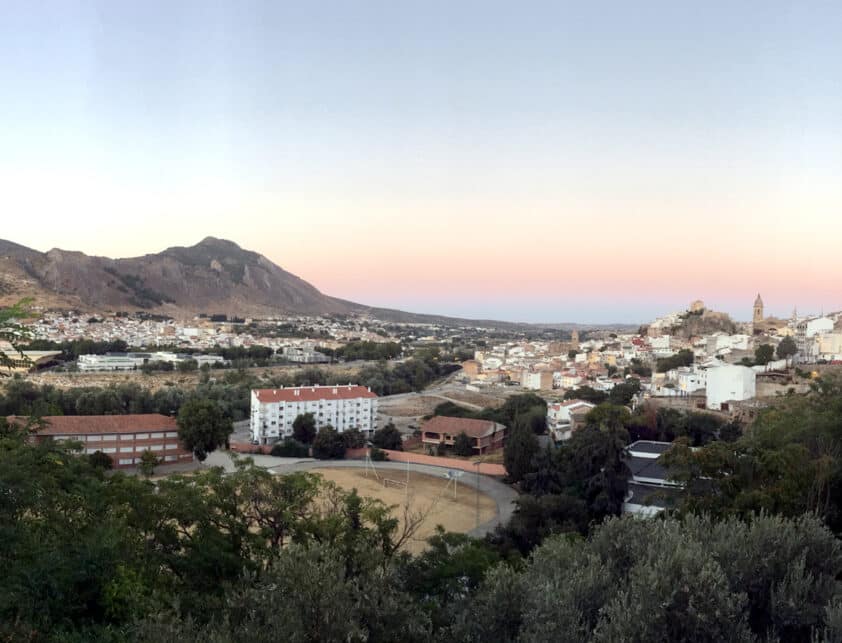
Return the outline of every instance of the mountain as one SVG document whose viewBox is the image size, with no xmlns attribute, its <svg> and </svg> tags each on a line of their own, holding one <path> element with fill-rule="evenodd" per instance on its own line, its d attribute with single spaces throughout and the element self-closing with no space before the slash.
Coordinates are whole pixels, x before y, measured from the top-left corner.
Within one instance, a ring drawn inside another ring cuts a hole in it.
<svg viewBox="0 0 842 643">
<path fill-rule="evenodd" d="M 284 270 L 262 255 L 242 248 L 230 241 L 208 237 L 192 247 L 171 247 L 159 253 L 124 259 L 90 256 L 80 252 L 57 249 L 42 252 L 8 241 L 0 240 L 0 306 L 9 305 L 25 297 L 33 299 L 32 305 L 48 309 L 75 309 L 88 312 L 126 311 L 143 310 L 179 318 L 203 313 L 245 317 L 256 317 L 283 314 L 368 314 L 384 321 L 456 325 L 463 324 L 517 330 L 544 328 L 571 330 L 598 327 L 575 324 L 531 324 L 485 320 L 473 320 L 371 307 L 325 295 L 306 281 Z M 625 325 L 605 325 L 600 328 L 623 329 Z"/>
<path fill-rule="evenodd" d="M 192 247 L 173 247 L 156 254 L 123 259 L 89 256 L 79 252 L 54 249 L 44 253 L 0 239 L 0 303 L 5 304 L 25 296 L 35 298 L 34 304 L 52 308 L 76 308 L 93 311 L 120 310 L 144 310 L 172 315 L 206 313 L 252 316 L 286 313 L 322 314 L 355 312 L 359 306 L 324 295 L 312 285 L 279 267 L 260 254 L 242 249 L 233 242 L 209 237 Z"/>
</svg>

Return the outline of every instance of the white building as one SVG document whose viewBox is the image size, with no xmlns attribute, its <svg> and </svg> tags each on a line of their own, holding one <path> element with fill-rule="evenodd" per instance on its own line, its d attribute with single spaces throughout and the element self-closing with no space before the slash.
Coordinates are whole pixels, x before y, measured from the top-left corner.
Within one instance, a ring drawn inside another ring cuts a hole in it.
<svg viewBox="0 0 842 643">
<path fill-rule="evenodd" d="M 298 416 L 307 413 L 313 413 L 318 429 L 329 424 L 340 432 L 356 428 L 368 435 L 375 430 L 378 405 L 377 395 L 367 388 L 351 384 L 332 386 L 312 386 L 271 389 L 256 389 L 251 391 L 251 416 L 250 423 L 252 440 L 260 444 L 272 443 L 292 435 L 293 423 Z"/>
<path fill-rule="evenodd" d="M 756 394 L 756 374 L 753 369 L 739 365 L 724 364 L 716 367 L 709 368 L 707 372 L 707 408 L 721 410 L 727 409 L 727 403 L 731 401 L 742 401 L 754 398 Z"/>
<path fill-rule="evenodd" d="M 547 408 L 547 427 L 556 441 L 564 441 L 570 439 L 575 428 L 574 417 L 579 417 L 591 411 L 595 406 L 594 404 L 580 400 L 572 400 L 561 403 L 549 404 Z"/>
<path fill-rule="evenodd" d="M 670 375 L 675 374 L 670 379 L 675 380 L 677 389 L 682 392 L 688 394 L 706 388 L 707 384 L 707 370 L 699 368 L 694 365 L 693 367 L 680 367 L 674 371 L 670 371 Z"/>
<path fill-rule="evenodd" d="M 819 334 L 830 333 L 834 330 L 834 323 L 832 319 L 825 317 L 821 317 L 815 319 L 807 320 L 805 329 L 804 329 L 806 337 L 812 337 Z"/>
</svg>

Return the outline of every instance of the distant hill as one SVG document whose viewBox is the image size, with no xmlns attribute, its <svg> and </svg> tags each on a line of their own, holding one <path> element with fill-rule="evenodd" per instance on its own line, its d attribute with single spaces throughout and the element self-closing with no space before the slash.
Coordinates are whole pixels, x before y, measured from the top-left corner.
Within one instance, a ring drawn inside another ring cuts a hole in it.
<svg viewBox="0 0 842 643">
<path fill-rule="evenodd" d="M 33 296 L 38 304 L 54 307 L 72 307 L 87 310 L 145 310 L 170 314 L 222 313 L 250 316 L 289 313 L 319 314 L 353 312 L 354 305 L 322 294 L 310 284 L 279 267 L 260 254 L 245 250 L 229 241 L 208 237 L 193 247 L 173 247 L 156 254 L 120 259 L 91 256 L 78 252 L 55 249 L 43 253 L 6 241 L 0 241 L 0 295 L 7 299 L 17 296 Z"/>
<path fill-rule="evenodd" d="M 733 334 L 737 332 L 738 326 L 726 313 L 706 310 L 696 312 L 688 312 L 683 315 L 679 324 L 671 329 L 671 334 L 685 339 L 712 334 L 718 332 L 723 332 L 727 334 Z"/>
<path fill-rule="evenodd" d="M 75 309 L 92 312 L 141 310 L 180 317 L 204 313 L 256 317 L 283 314 L 369 314 L 383 320 L 410 323 L 469 324 L 510 329 L 543 327 L 559 329 L 589 328 L 578 324 L 524 324 L 486 320 L 470 320 L 371 307 L 325 295 L 308 282 L 284 270 L 262 255 L 245 249 L 230 241 L 208 237 L 192 247 L 171 247 L 159 253 L 123 259 L 89 256 L 81 252 L 58 249 L 42 252 L 8 241 L 0 240 L 0 305 L 8 305 L 23 297 L 32 297 L 35 305 L 50 309 Z"/>
</svg>

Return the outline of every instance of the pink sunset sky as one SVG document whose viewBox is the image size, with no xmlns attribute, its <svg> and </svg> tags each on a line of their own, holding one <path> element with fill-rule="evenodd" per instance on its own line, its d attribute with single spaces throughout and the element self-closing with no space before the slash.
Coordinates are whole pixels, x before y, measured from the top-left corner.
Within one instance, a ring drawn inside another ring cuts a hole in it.
<svg viewBox="0 0 842 643">
<path fill-rule="evenodd" d="M 0 20 L 0 78 L 4 97 L 0 129 L 0 237 L 41 250 L 57 247 L 110 256 L 139 255 L 217 235 L 259 252 L 328 294 L 372 305 L 467 317 L 550 322 L 644 322 L 700 299 L 745 321 L 759 291 L 772 315 L 842 310 L 842 9 L 838 3 L 729 3 L 715 0 L 696 7 L 670 2 L 600 4 L 535 2 L 527 8 L 504 3 L 336 3 L 328 13 L 301 3 L 89 3 L 58 3 L 45 15 L 23 2 Z"/>
</svg>

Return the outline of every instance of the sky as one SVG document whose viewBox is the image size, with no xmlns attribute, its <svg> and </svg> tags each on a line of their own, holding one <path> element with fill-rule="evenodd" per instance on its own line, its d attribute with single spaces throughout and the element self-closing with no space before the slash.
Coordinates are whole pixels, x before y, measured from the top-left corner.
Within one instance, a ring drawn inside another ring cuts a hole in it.
<svg viewBox="0 0 842 643">
<path fill-rule="evenodd" d="M 0 237 L 44 251 L 56 247 L 115 257 L 140 255 L 217 236 L 257 251 L 331 295 L 372 305 L 459 316 L 538 322 L 644 322 L 700 299 L 745 321 L 758 291 L 772 314 L 842 309 L 842 2 L 823 2 L 507 2 L 483 1 L 229 2 L 4 2 L 0 5 Z"/>
</svg>

